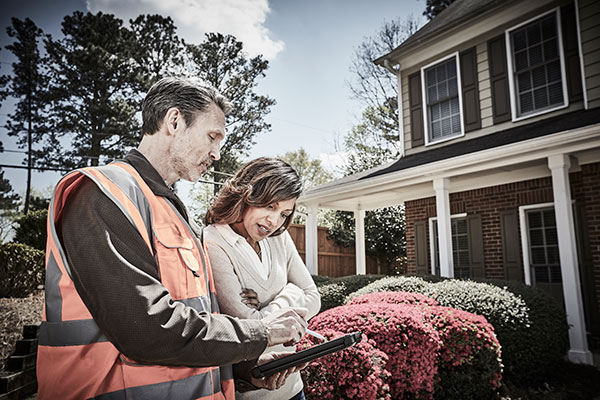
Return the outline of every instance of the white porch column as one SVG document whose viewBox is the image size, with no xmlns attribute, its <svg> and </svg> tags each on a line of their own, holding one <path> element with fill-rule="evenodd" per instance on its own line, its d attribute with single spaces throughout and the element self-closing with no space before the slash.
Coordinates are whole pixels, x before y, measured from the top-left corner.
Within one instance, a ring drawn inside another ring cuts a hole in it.
<svg viewBox="0 0 600 400">
<path fill-rule="evenodd" d="M 570 361 L 593 365 L 593 359 L 588 347 L 579 272 L 573 212 L 568 171 L 570 166 L 570 160 L 567 154 L 548 156 L 548 164 L 552 174 L 552 180 L 554 203 L 561 269 L 563 291 L 569 330 L 570 349 L 568 355 Z"/>
<path fill-rule="evenodd" d="M 440 263 L 440 275 L 443 277 L 454 277 L 452 245 L 451 226 L 450 213 L 449 190 L 449 178 L 440 178 L 434 179 L 433 184 L 436 195 L 437 227 L 438 227 L 438 243 Z"/>
<path fill-rule="evenodd" d="M 311 275 L 318 275 L 318 240 L 317 217 L 318 207 L 314 206 L 307 206 L 307 215 L 305 229 L 305 251 L 306 265 Z"/>
<path fill-rule="evenodd" d="M 365 228 L 364 224 L 365 212 L 364 210 L 354 210 L 355 226 L 355 240 L 356 262 L 356 275 L 366 275 L 366 263 L 365 240 Z"/>
</svg>

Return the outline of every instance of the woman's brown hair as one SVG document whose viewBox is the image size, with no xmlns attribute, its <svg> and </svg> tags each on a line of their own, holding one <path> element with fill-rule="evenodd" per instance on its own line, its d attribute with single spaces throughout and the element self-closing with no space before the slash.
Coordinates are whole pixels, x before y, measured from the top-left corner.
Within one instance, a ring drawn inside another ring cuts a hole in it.
<svg viewBox="0 0 600 400">
<path fill-rule="evenodd" d="M 205 224 L 231 224 L 241 221 L 248 206 L 265 207 L 273 203 L 298 198 L 302 191 L 302 185 L 298 174 L 288 163 L 276 158 L 261 157 L 246 164 L 230 179 L 226 182 L 209 209 L 204 219 Z M 284 232 L 291 222 L 295 209 L 294 204 L 294 210 L 286 219 L 281 227 L 269 236 L 277 236 Z"/>
</svg>

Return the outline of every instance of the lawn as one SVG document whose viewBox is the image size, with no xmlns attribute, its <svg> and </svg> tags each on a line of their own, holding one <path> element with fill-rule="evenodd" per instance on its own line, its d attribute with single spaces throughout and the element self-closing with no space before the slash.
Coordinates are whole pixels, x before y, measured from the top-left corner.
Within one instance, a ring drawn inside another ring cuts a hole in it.
<svg viewBox="0 0 600 400">
<path fill-rule="evenodd" d="M 502 387 L 500 399 L 506 400 L 600 400 L 600 370 L 593 367 L 564 362 L 540 384 L 533 387 L 518 387 L 508 382 Z M 23 325 L 40 323 L 41 319 L 43 303 L 43 292 L 39 291 L 26 298 L 21 299 L 13 298 L 0 298 L 0 358 L 3 362 L 12 352 L 16 341 L 20 338 Z"/>
</svg>

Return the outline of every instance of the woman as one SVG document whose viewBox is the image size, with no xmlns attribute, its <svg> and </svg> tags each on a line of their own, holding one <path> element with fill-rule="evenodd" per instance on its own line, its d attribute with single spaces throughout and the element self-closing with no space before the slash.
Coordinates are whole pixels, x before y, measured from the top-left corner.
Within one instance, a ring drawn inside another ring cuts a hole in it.
<svg viewBox="0 0 600 400">
<path fill-rule="evenodd" d="M 224 186 L 208 211 L 205 220 L 204 238 L 212 267 L 220 311 L 236 317 L 260 319 L 277 309 L 291 306 L 308 308 L 307 320 L 318 313 L 320 306 L 320 295 L 289 234 L 286 230 L 292 220 L 297 200 L 302 190 L 302 185 L 296 172 L 290 165 L 281 160 L 273 158 L 259 158 L 243 166 Z M 304 399 L 302 380 L 298 371 L 289 376 L 281 388 L 273 391 L 259 390 L 235 394 L 238 399 L 291 399 L 295 400 Z M 291 350 L 280 345 L 267 348 L 266 352 Z"/>
</svg>

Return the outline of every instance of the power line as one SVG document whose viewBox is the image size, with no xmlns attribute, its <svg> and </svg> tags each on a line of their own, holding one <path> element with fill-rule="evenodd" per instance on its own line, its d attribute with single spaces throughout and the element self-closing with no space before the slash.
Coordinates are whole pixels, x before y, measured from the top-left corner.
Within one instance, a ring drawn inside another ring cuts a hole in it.
<svg viewBox="0 0 600 400">
<path fill-rule="evenodd" d="M 72 170 L 72 169 L 61 168 L 57 167 L 38 167 L 32 166 L 31 168 L 32 170 L 47 171 L 51 171 L 68 172 Z M 0 168 L 11 168 L 24 169 L 28 169 L 31 167 L 19 165 L 14 165 L 0 164 Z"/>
</svg>

